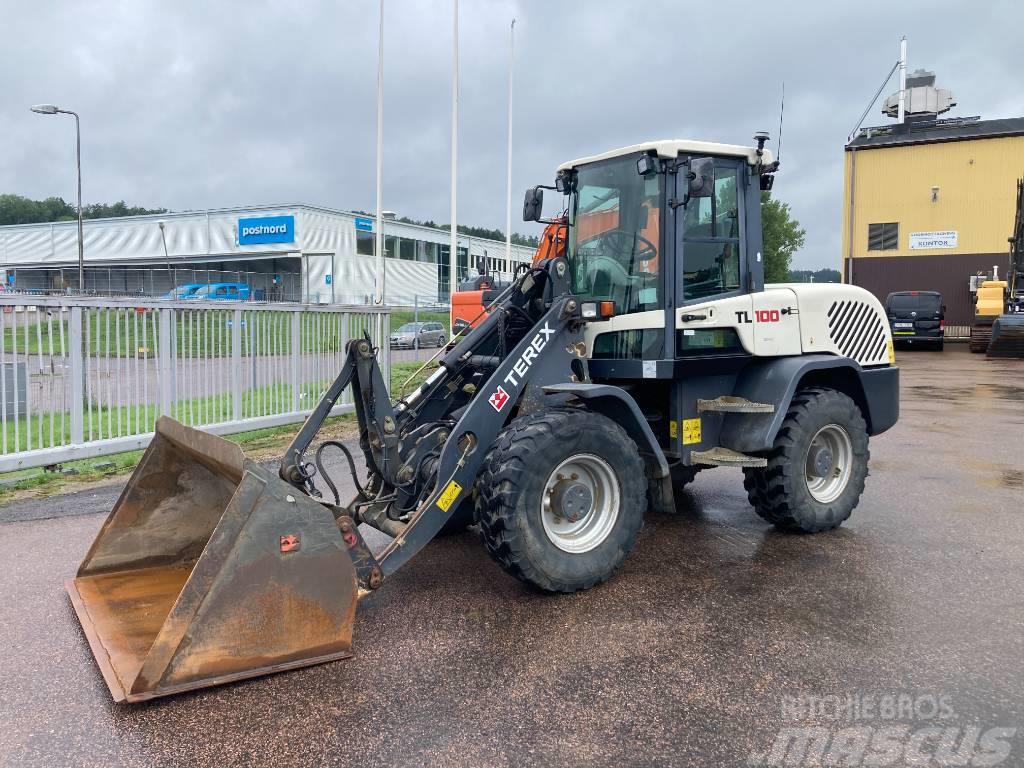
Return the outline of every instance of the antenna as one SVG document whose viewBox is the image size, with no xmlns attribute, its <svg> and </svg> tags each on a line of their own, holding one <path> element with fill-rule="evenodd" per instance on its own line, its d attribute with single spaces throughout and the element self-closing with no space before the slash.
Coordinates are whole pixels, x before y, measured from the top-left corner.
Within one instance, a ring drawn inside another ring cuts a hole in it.
<svg viewBox="0 0 1024 768">
<path fill-rule="evenodd" d="M 778 137 L 778 148 L 776 158 L 777 162 L 781 162 L 782 147 L 783 127 L 784 106 L 785 94 L 785 84 L 783 80 L 782 85 L 782 93 L 780 107 L 780 115 Z"/>
</svg>

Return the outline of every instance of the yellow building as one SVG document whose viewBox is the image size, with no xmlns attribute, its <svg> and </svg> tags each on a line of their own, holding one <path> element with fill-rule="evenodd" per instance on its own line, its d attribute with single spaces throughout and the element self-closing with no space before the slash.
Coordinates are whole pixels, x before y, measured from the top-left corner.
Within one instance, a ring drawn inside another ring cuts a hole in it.
<svg viewBox="0 0 1024 768">
<path fill-rule="evenodd" d="M 1008 262 L 1008 239 L 1013 229 L 1017 179 L 1024 175 L 1024 118 L 989 120 L 965 118 L 905 123 L 865 130 L 846 146 L 842 257 L 843 280 L 866 288 L 884 301 L 890 291 L 933 290 L 943 293 L 947 326 L 967 326 L 974 314 L 968 279 L 979 271 L 990 272 L 995 264 L 1002 275 Z"/>
</svg>

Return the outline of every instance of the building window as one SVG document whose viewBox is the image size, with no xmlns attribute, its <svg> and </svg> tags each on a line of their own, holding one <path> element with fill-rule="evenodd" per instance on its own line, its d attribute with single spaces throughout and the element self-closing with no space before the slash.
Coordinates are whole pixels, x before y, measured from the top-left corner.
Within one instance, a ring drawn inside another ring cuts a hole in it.
<svg viewBox="0 0 1024 768">
<path fill-rule="evenodd" d="M 893 250 L 898 250 L 899 232 L 898 223 L 877 223 L 879 224 L 868 224 L 868 251 Z"/>
<path fill-rule="evenodd" d="M 358 230 L 356 232 L 356 253 L 362 255 L 374 255 L 374 249 L 375 233 Z"/>
<path fill-rule="evenodd" d="M 399 258 L 403 260 L 415 260 L 416 241 L 408 238 L 401 238 L 399 245 Z"/>
<path fill-rule="evenodd" d="M 432 263 L 436 263 L 438 259 L 437 254 L 438 248 L 436 243 L 419 241 L 416 241 L 417 247 L 417 261 Z"/>
</svg>

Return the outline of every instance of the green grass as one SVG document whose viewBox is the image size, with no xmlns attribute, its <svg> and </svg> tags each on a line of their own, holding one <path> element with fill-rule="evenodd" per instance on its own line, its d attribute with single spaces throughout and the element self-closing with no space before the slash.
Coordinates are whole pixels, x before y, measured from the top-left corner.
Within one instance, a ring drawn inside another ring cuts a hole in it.
<svg viewBox="0 0 1024 768">
<path fill-rule="evenodd" d="M 152 430 L 160 412 L 159 405 L 129 406 L 110 408 L 94 404 L 83 413 L 85 439 L 95 439 L 128 436 Z M 28 450 L 27 429 L 31 429 L 31 445 L 33 449 L 68 444 L 70 440 L 70 413 L 59 412 L 8 421 L 6 425 L 7 451 L 14 452 L 17 438 L 18 450 Z M 230 394 L 178 401 L 171 415 L 183 423 L 193 425 L 230 420 L 232 404 Z M 71 480 L 78 481 L 119 473 L 136 465 L 141 452 L 134 451 L 62 464 L 80 471 Z M 275 384 L 243 392 L 243 416 L 262 415 L 261 404 L 269 404 L 271 411 L 283 410 L 276 405 L 291 403 L 291 387 L 287 384 Z M 262 441 L 280 442 L 280 436 L 295 434 L 298 423 L 226 436 L 230 440 L 244 444 L 251 448 L 259 448 Z M 0 480 L 17 482 L 7 490 L 27 488 L 42 483 L 50 483 L 69 480 L 61 475 L 35 468 L 0 475 Z M 392 364 L 391 391 L 397 393 L 399 387 L 422 363 Z M 307 397 L 302 400 L 305 407 L 310 407 L 313 399 L 329 386 L 329 380 L 305 383 L 302 390 Z M 419 374 L 406 390 L 410 391 L 427 377 L 436 367 L 436 362 Z M 93 465 L 114 462 L 115 467 L 96 470 Z M 51 422 L 55 439 L 50 440 Z"/>
<path fill-rule="evenodd" d="M 128 309 L 83 311 L 82 335 L 86 342 L 87 355 L 93 357 L 152 357 L 156 355 L 160 334 L 159 312 L 152 310 L 141 312 Z M 174 333 L 178 357 L 230 357 L 235 311 L 202 309 L 176 311 Z M 2 341 L 3 354 L 43 354 L 66 355 L 71 345 L 68 313 L 45 314 L 41 307 L 38 321 L 25 324 L 26 314 L 6 314 Z M 292 352 L 291 313 L 270 311 L 247 311 L 242 307 L 241 354 L 246 357 L 254 347 L 259 355 L 286 355 Z M 309 313 L 302 316 L 300 328 L 300 353 L 323 353 L 341 351 L 344 336 L 343 315 L 331 313 Z M 349 315 L 348 338 L 361 335 L 365 328 L 375 335 L 373 316 Z"/>
<path fill-rule="evenodd" d="M 82 483 L 127 473 L 136 467 L 144 451 L 138 450 L 99 457 L 66 462 L 61 465 L 62 470 L 75 473 L 67 475 L 38 468 L 17 471 L 0 475 L 5 484 L 0 489 L 0 501 L 16 492 L 37 488 L 45 489 L 47 493 L 58 493 L 69 483 Z M 283 451 L 297 430 L 298 425 L 284 425 L 279 427 L 269 428 L 222 436 L 227 440 L 241 445 L 247 453 L 276 450 Z M 354 416 L 347 414 L 330 418 L 324 423 L 327 429 L 353 420 Z"/>
<path fill-rule="evenodd" d="M 424 365 L 424 361 L 417 362 L 393 362 L 391 368 L 391 393 L 394 398 L 410 393 L 437 369 L 437 361 L 432 362 L 417 373 L 420 367 Z M 404 382 L 412 375 L 412 379 L 408 384 Z"/>
<path fill-rule="evenodd" d="M 86 403 L 83 414 L 83 433 L 86 440 L 106 439 L 129 436 L 149 431 L 161 413 L 159 404 L 108 407 L 95 403 Z M 29 418 L 9 419 L 0 438 L 6 437 L 6 450 L 10 452 L 64 445 L 71 442 L 71 425 L 70 412 L 36 413 Z M 224 422 L 232 419 L 233 402 L 229 392 L 211 396 L 181 400 L 174 404 L 170 416 L 190 426 Z M 290 384 L 279 383 L 247 390 L 242 393 L 242 418 L 252 418 L 291 410 L 292 390 Z M 305 383 L 301 388 L 300 404 L 307 407 L 330 383 L 325 380 Z"/>
</svg>

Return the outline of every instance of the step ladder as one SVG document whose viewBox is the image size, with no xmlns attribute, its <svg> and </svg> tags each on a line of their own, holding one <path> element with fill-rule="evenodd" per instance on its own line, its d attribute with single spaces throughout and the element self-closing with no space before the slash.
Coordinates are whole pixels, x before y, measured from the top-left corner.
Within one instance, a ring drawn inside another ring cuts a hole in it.
<svg viewBox="0 0 1024 768">
<path fill-rule="evenodd" d="M 767 459 L 763 457 L 753 456 L 722 447 L 713 447 L 703 451 L 691 451 L 690 456 L 690 463 L 713 466 L 746 467 L 758 468 L 767 466 Z"/>
<path fill-rule="evenodd" d="M 713 399 L 697 399 L 697 413 L 711 412 L 756 414 L 761 413 L 772 413 L 776 410 L 772 403 L 761 403 L 753 402 L 741 397 L 724 395 Z"/>
</svg>

